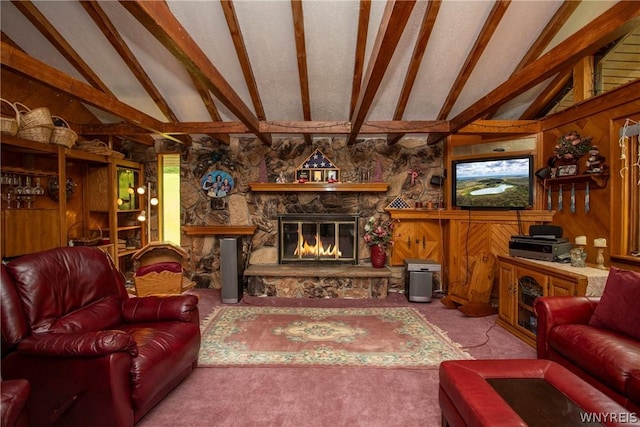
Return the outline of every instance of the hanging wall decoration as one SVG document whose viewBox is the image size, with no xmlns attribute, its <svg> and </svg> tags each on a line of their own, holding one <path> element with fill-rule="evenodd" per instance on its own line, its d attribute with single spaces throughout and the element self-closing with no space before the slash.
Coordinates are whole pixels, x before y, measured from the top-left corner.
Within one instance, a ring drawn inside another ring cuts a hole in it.
<svg viewBox="0 0 640 427">
<path fill-rule="evenodd" d="M 320 150 L 315 150 L 296 170 L 295 174 L 296 182 L 300 183 L 311 182 L 325 182 L 332 183 L 340 181 L 340 169 L 335 166 L 333 162 L 326 157 Z"/>
<path fill-rule="evenodd" d="M 208 197 L 217 198 L 224 197 L 232 191 L 234 184 L 233 178 L 225 171 L 215 170 L 204 175 L 201 180 L 201 187 L 202 189 Z"/>
</svg>

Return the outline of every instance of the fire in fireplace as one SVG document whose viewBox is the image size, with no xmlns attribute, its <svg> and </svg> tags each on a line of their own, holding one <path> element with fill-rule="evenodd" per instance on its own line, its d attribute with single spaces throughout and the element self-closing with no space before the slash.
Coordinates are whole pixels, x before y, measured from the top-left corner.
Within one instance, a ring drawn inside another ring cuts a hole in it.
<svg viewBox="0 0 640 427">
<path fill-rule="evenodd" d="M 279 216 L 279 263 L 302 262 L 329 262 L 358 264 L 357 251 L 358 217 L 353 215 L 319 214 L 284 214 Z"/>
</svg>

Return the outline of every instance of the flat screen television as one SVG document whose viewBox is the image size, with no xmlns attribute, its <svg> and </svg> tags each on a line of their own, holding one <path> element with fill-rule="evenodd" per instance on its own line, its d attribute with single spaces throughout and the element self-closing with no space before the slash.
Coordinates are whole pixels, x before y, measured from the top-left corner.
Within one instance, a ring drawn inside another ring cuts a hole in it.
<svg viewBox="0 0 640 427">
<path fill-rule="evenodd" d="M 533 184 L 534 168 L 532 155 L 520 155 L 518 156 L 506 156 L 487 158 L 460 160 L 452 162 L 452 174 L 453 190 L 452 205 L 462 208 L 471 209 L 521 210 L 533 206 Z"/>
</svg>

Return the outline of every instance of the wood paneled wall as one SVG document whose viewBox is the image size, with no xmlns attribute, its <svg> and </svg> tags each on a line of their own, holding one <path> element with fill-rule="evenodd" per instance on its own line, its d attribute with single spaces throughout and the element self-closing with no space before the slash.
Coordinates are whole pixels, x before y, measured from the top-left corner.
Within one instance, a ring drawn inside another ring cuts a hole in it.
<svg viewBox="0 0 640 427">
<path fill-rule="evenodd" d="M 556 211 L 552 222 L 563 227 L 565 236 L 573 240 L 576 236 L 583 235 L 587 236 L 588 246 L 587 251 L 588 255 L 587 262 L 595 263 L 596 252 L 593 247 L 593 239 L 605 237 L 610 245 L 605 251 L 605 264 L 610 265 L 610 253 L 618 253 L 620 231 L 616 227 L 616 218 L 620 213 L 620 194 L 614 194 L 611 188 L 620 188 L 619 159 L 620 155 L 617 134 L 625 118 L 631 118 L 640 122 L 640 82 L 635 82 L 593 99 L 585 101 L 574 108 L 542 120 L 543 132 L 543 155 L 545 159 L 552 156 L 554 147 L 561 136 L 573 130 L 577 131 L 583 137 L 593 136 L 592 144 L 597 145 L 601 154 L 606 157 L 606 164 L 610 166 L 610 181 L 604 189 L 590 189 L 590 212 L 584 212 L 585 190 L 576 190 L 576 197 L 578 201 L 576 213 L 571 213 L 568 208 L 568 196 L 570 188 L 564 188 L 565 204 L 563 211 Z M 586 158 L 581 158 L 580 167 L 584 171 Z M 640 270 L 640 266 L 636 267 L 626 265 L 622 268 L 632 268 Z"/>
</svg>

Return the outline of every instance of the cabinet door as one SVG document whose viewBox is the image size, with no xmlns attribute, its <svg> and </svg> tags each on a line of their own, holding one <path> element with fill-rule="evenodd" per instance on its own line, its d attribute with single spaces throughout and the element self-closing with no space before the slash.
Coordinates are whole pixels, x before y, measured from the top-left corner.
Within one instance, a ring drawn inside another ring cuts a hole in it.
<svg viewBox="0 0 640 427">
<path fill-rule="evenodd" d="M 557 277 L 550 277 L 549 292 L 549 296 L 571 296 L 576 295 L 576 289 L 575 282 L 566 279 L 562 279 Z"/>
<path fill-rule="evenodd" d="M 499 291 L 499 306 L 498 311 L 499 317 L 511 325 L 515 324 L 515 311 L 516 287 L 513 268 L 510 264 L 500 263 L 498 265 Z"/>
<path fill-rule="evenodd" d="M 61 226 L 59 212 L 55 210 L 31 209 L 32 210 L 18 209 L 8 209 L 2 211 L 2 225 L 3 229 L 2 248 L 2 257 L 12 257 L 37 252 L 67 245 L 60 241 L 61 231 Z"/>
<path fill-rule="evenodd" d="M 414 251 L 416 244 L 411 242 L 415 239 L 414 237 L 415 226 L 414 221 L 401 221 L 394 226 L 394 243 L 393 247 L 391 265 L 396 266 L 402 266 L 405 259 L 415 258 Z"/>
<path fill-rule="evenodd" d="M 515 274 L 517 281 L 517 301 L 516 316 L 517 324 L 513 325 L 533 336 L 537 333 L 537 318 L 533 309 L 533 305 L 536 298 L 548 294 L 548 276 L 539 272 L 528 269 L 515 268 Z"/>
<path fill-rule="evenodd" d="M 419 221 L 415 223 L 413 244 L 415 244 L 415 251 L 414 249 L 415 258 L 424 259 L 431 259 L 437 262 L 441 263 L 441 251 L 440 253 L 441 242 L 439 224 Z"/>
</svg>

